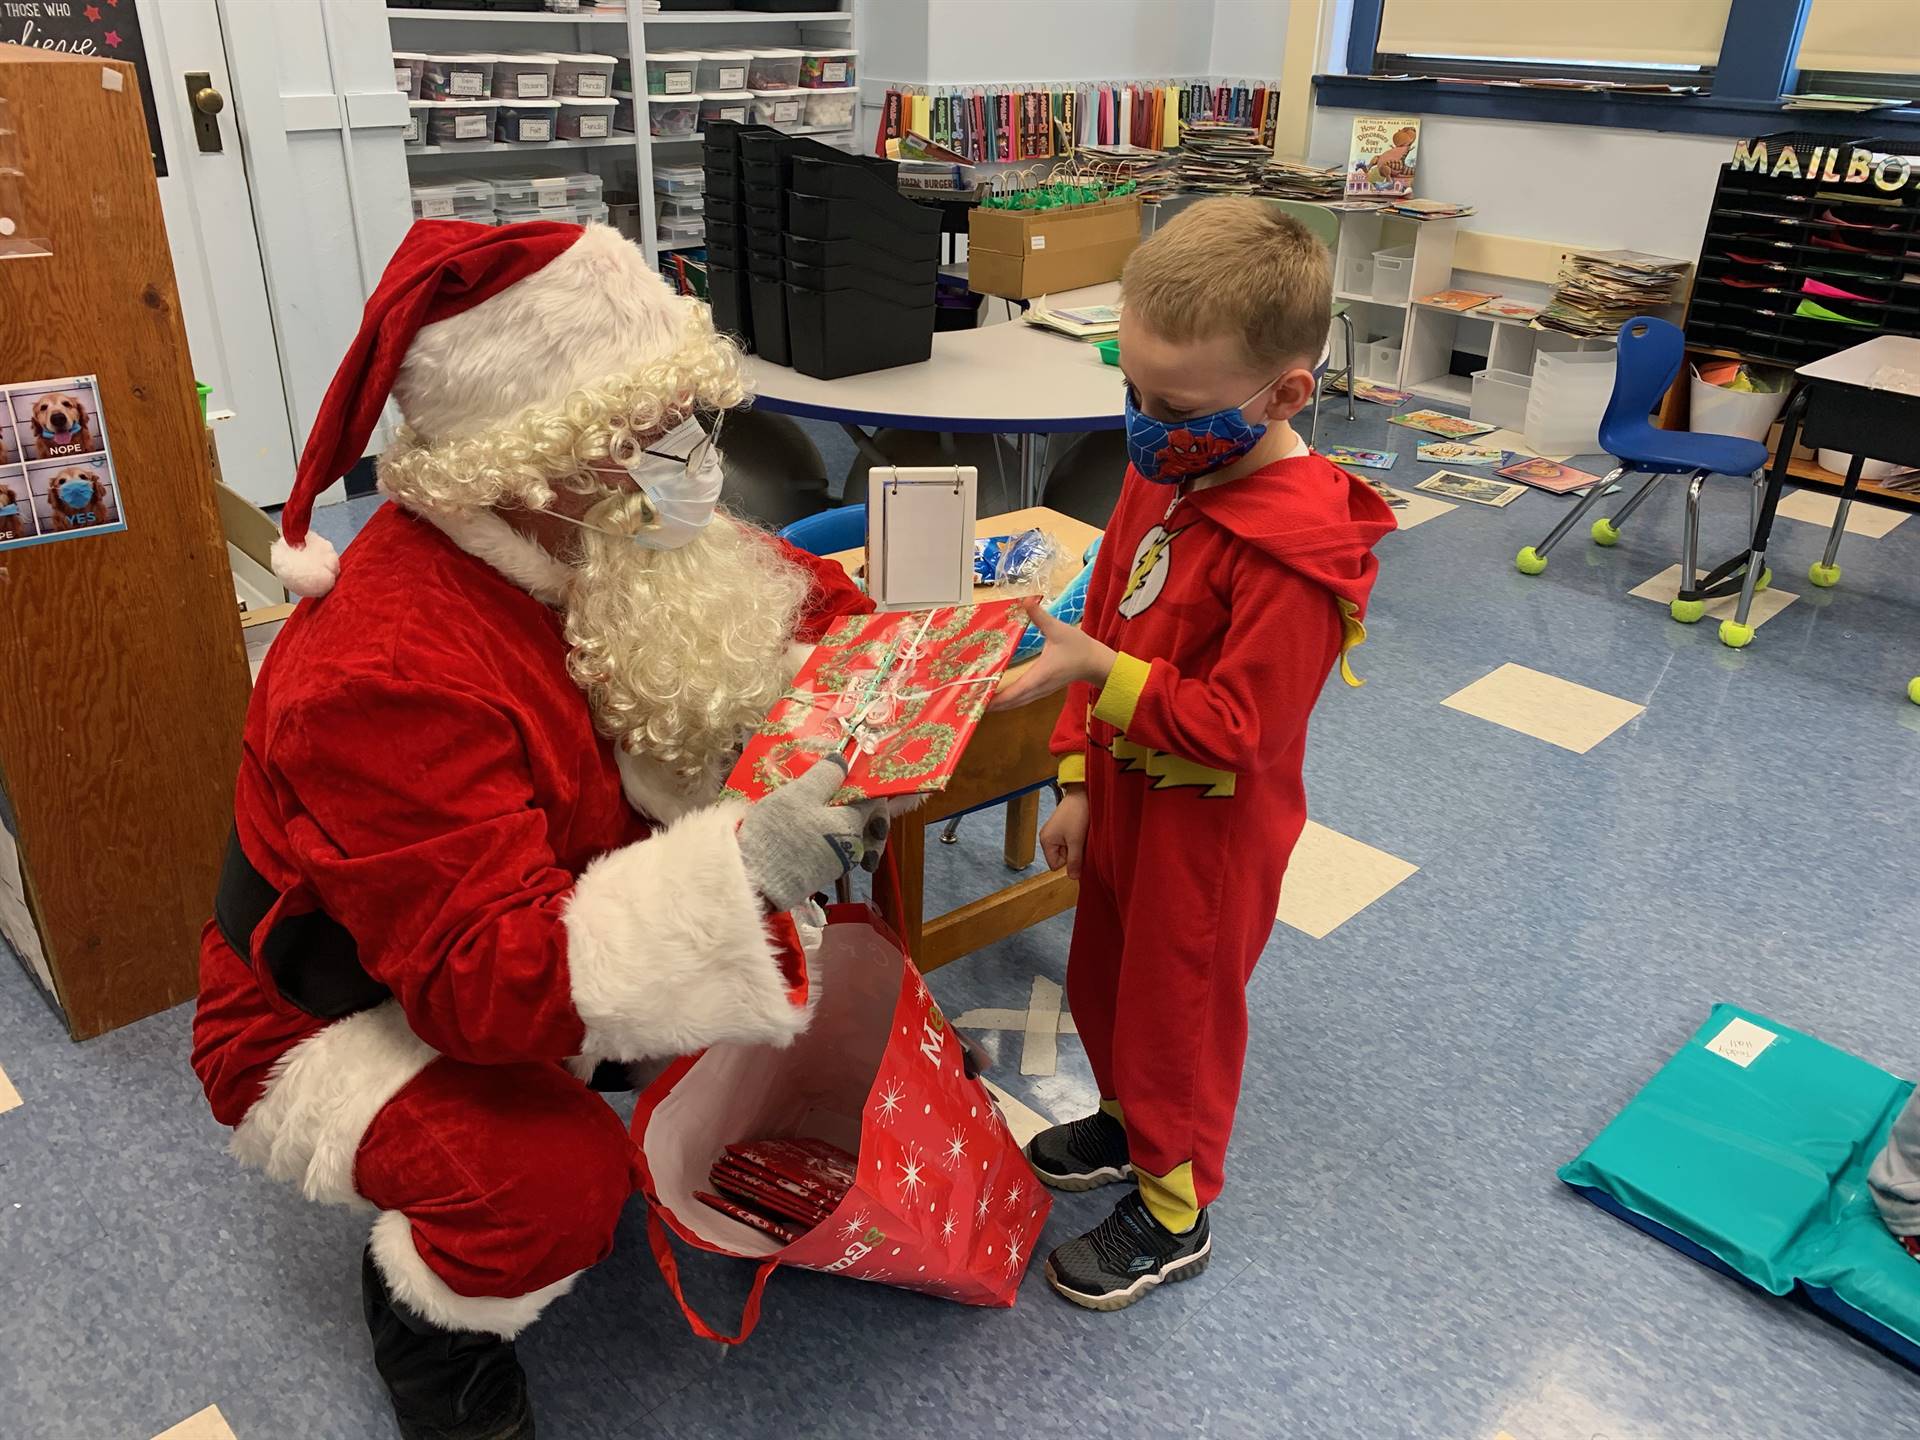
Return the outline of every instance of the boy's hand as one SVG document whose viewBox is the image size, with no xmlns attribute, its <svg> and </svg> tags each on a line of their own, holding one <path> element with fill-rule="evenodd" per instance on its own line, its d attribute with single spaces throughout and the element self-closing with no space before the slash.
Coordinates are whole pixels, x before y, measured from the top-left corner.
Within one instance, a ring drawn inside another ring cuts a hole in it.
<svg viewBox="0 0 1920 1440">
<path fill-rule="evenodd" d="M 1050 870 L 1066 869 L 1069 877 L 1077 880 L 1081 873 L 1086 838 L 1089 826 L 1089 805 L 1084 785 L 1068 785 L 1039 835 L 1042 851 Z"/>
<path fill-rule="evenodd" d="M 1028 600 L 1025 608 L 1031 622 L 1040 630 L 1045 645 L 1041 653 L 1026 668 L 1003 679 L 988 707 L 995 711 L 1017 707 L 1056 693 L 1076 681 L 1085 681 L 1098 688 L 1105 684 L 1116 660 L 1116 652 L 1076 627 L 1068 625 L 1048 613 L 1038 598 Z"/>
</svg>

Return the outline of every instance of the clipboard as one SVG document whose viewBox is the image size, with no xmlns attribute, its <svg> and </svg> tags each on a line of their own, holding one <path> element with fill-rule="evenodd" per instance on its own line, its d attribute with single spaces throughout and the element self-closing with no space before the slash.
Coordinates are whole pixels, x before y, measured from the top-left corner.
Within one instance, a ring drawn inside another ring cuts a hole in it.
<svg viewBox="0 0 1920 1440">
<path fill-rule="evenodd" d="M 971 603 L 974 589 L 973 563 L 977 469 L 972 466 L 874 467 L 870 470 L 867 522 L 867 581 L 869 594 L 882 612 Z"/>
</svg>

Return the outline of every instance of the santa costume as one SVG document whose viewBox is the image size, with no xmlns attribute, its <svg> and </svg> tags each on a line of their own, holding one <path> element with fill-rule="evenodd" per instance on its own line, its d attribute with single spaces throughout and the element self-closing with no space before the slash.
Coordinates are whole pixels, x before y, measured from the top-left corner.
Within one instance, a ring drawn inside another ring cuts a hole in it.
<svg viewBox="0 0 1920 1440">
<path fill-rule="evenodd" d="M 741 402 L 737 355 L 697 303 L 674 296 L 636 248 L 608 227 L 541 223 L 498 228 L 441 221 L 416 224 L 389 264 L 304 448 L 274 560 L 301 602 L 264 662 L 245 725 L 233 836 L 214 919 L 205 926 L 192 1062 L 238 1156 L 318 1200 L 375 1209 L 363 1271 L 375 1356 L 407 1436 L 530 1436 L 531 1416 L 510 1341 L 608 1251 L 635 1176 L 632 1140 L 610 1107 L 583 1082 L 596 1063 L 673 1057 L 719 1041 L 785 1043 L 807 1023 L 789 997 L 795 932 L 743 863 L 742 806 L 716 802 L 731 748 L 791 678 L 794 652 L 840 614 L 872 608 L 842 575 L 727 517 L 611 484 L 652 464 L 677 474 L 719 464 L 688 421 Z M 390 496 L 343 555 L 308 529 L 315 498 L 358 460 L 390 395 L 406 422 L 380 466 Z M 526 523 L 585 494 L 641 534 L 571 519 L 560 544 Z M 689 457 L 656 450 L 669 433 L 693 439 Z"/>
</svg>

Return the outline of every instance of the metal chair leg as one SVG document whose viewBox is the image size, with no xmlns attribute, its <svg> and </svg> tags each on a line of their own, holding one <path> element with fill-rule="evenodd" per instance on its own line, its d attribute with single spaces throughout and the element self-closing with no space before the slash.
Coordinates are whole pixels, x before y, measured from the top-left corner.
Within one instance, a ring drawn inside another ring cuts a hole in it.
<svg viewBox="0 0 1920 1440">
<path fill-rule="evenodd" d="M 949 845 L 956 844 L 958 840 L 958 834 L 963 816 L 957 815 L 949 819 L 940 836 L 940 843 Z"/>
<path fill-rule="evenodd" d="M 1548 553 L 1583 517 L 1597 502 L 1603 492 L 1626 472 L 1624 467 L 1616 467 L 1597 484 L 1590 486 L 1586 493 L 1537 546 L 1524 547 L 1515 558 L 1516 567 L 1524 574 L 1539 574 L 1546 569 Z"/>
<path fill-rule="evenodd" d="M 1707 477 L 1706 472 L 1696 470 L 1690 478 L 1684 515 L 1681 572 L 1676 598 L 1670 603 L 1670 614 L 1676 621 L 1689 624 L 1697 622 L 1705 613 L 1705 598 L 1701 593 L 1698 562 L 1699 518 L 1700 497 Z"/>
<path fill-rule="evenodd" d="M 1355 345 L 1355 334 L 1350 309 L 1340 316 L 1344 328 L 1348 358 L 1348 364 L 1346 368 L 1347 417 L 1351 422 L 1355 417 L 1354 411 Z"/>
<path fill-rule="evenodd" d="M 1645 483 L 1628 499 L 1611 519 L 1611 525 L 1617 531 L 1666 476 L 1657 474 L 1649 477 Z"/>
</svg>

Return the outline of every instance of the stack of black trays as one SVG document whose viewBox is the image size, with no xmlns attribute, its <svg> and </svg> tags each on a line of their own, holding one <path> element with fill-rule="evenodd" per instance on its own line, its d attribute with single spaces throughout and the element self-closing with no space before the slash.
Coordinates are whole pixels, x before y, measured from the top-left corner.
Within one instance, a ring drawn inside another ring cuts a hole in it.
<svg viewBox="0 0 1920 1440">
<path fill-rule="evenodd" d="M 749 301 L 744 186 L 739 143 L 744 136 L 767 128 L 717 121 L 708 124 L 703 149 L 705 184 L 709 296 L 716 328 L 738 338 L 751 349 L 754 341 Z"/>
<path fill-rule="evenodd" d="M 1920 184 L 1884 192 L 1868 179 L 1851 183 L 1826 178 L 1845 174 L 1854 148 L 1897 155 L 1911 153 L 1912 143 L 1795 132 L 1762 137 L 1769 153 L 1766 171 L 1723 166 L 1705 235 L 1685 327 L 1691 348 L 1793 369 L 1879 334 L 1920 336 Z M 1799 174 L 1769 174 L 1786 145 L 1794 148 Z M 1807 300 L 1844 320 L 1796 313 Z M 1899 174 L 1906 167 L 1896 159 L 1888 173 Z M 1822 287 L 1844 291 L 1844 297 L 1822 292 Z"/>
</svg>

